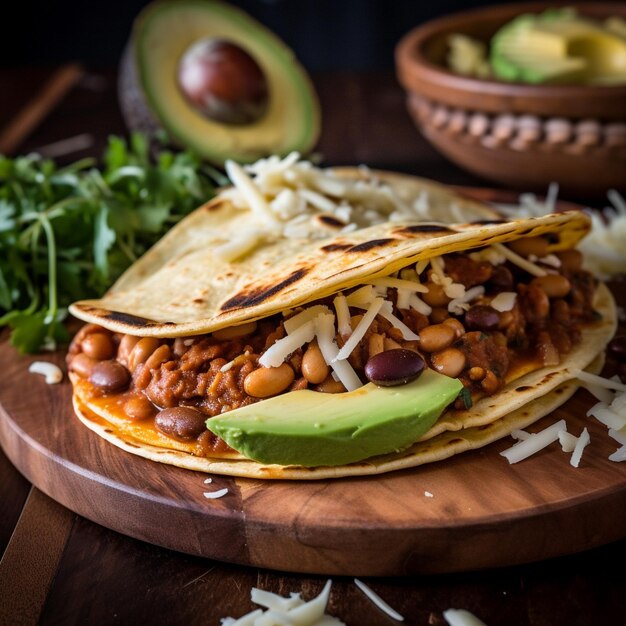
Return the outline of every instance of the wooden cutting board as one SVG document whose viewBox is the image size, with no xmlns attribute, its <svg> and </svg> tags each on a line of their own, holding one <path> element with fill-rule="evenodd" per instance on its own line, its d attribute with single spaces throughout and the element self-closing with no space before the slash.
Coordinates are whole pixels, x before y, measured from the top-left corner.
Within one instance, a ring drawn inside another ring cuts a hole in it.
<svg viewBox="0 0 626 626">
<path fill-rule="evenodd" d="M 34 357 L 19 356 L 5 341 L 0 348 L 0 443 L 10 460 L 31 482 L 54 499 L 86 518 L 127 535 L 175 550 L 226 561 L 283 570 L 316 573 L 362 575 L 398 575 L 457 571 L 523 563 L 588 549 L 626 536 L 626 464 L 607 461 L 617 444 L 608 437 L 605 427 L 584 415 L 594 400 L 582 390 L 554 413 L 530 428 L 539 429 L 565 417 L 570 432 L 577 434 L 587 425 L 592 439 L 577 470 L 557 444 L 512 467 L 499 453 L 513 442 L 510 438 L 436 464 L 374 477 L 302 482 L 269 482 L 213 476 L 210 484 L 203 483 L 208 475 L 157 464 L 117 449 L 83 426 L 72 413 L 70 382 L 47 386 L 42 377 L 27 372 Z M 227 487 L 229 491 L 222 499 L 208 500 L 202 493 Z M 45 357 L 64 367 L 64 354 L 56 353 Z"/>
<path fill-rule="evenodd" d="M 62 352 L 33 358 L 21 356 L 4 341 L 0 346 L 0 444 L 14 465 L 39 489 L 78 514 L 121 533 L 174 550 L 230 562 L 297 572 L 354 575 L 399 575 L 449 572 L 518 564 L 585 550 L 626 536 L 626 464 L 607 460 L 618 444 L 607 436 L 607 429 L 585 413 L 595 401 L 586 391 L 578 391 L 566 404 L 528 429 L 537 431 L 564 417 L 570 432 L 578 435 L 586 425 L 592 439 L 577 470 L 569 464 L 570 457 L 557 444 L 512 467 L 499 453 L 514 442 L 509 438 L 442 462 L 380 476 L 304 482 L 266 481 L 213 476 L 211 484 L 205 484 L 206 475 L 156 463 L 131 455 L 102 440 L 79 422 L 72 411 L 70 382 L 47 386 L 42 377 L 27 373 L 31 361 L 44 358 L 65 367 Z M 202 493 L 227 487 L 229 493 L 220 499 L 208 500 Z M 624 282 L 612 285 L 618 303 L 626 304 Z"/>
</svg>

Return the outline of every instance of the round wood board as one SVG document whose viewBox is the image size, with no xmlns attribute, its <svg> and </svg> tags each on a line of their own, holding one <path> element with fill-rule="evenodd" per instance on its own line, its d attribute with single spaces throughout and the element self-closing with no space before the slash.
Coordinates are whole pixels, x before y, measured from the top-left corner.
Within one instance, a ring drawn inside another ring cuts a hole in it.
<svg viewBox="0 0 626 626">
<path fill-rule="evenodd" d="M 567 403 L 529 428 L 535 432 L 564 417 L 571 433 L 579 434 L 586 425 L 592 440 L 576 470 L 557 444 L 512 467 L 499 453 L 514 442 L 508 437 L 489 446 L 433 464 L 378 476 L 303 482 L 258 480 L 213 476 L 211 484 L 204 484 L 207 475 L 152 462 L 117 449 L 82 425 L 72 411 L 70 382 L 47 386 L 42 377 L 27 372 L 32 360 L 51 360 L 65 369 L 63 352 L 35 357 L 20 356 L 5 340 L 0 347 L 0 444 L 13 464 L 39 489 L 78 514 L 121 533 L 174 550 L 225 561 L 287 571 L 347 575 L 401 575 L 451 572 L 518 564 L 585 550 L 626 536 L 626 465 L 607 460 L 617 446 L 600 423 L 584 414 L 595 401 L 586 391 L 578 391 Z M 228 494 L 220 499 L 206 499 L 202 492 L 228 488 Z M 613 284 L 613 292 L 623 307 L 625 299 L 623 285 Z"/>
</svg>

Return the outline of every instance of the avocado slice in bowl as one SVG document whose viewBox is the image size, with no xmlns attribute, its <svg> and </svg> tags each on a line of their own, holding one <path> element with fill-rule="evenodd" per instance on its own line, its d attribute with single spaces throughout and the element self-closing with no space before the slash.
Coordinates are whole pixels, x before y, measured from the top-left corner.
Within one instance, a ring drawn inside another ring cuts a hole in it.
<svg viewBox="0 0 626 626">
<path fill-rule="evenodd" d="M 123 55 L 120 70 L 119 96 L 122 113 L 129 128 L 153 135 L 162 128 L 176 145 L 193 150 L 206 160 L 221 166 L 227 158 L 247 163 L 272 154 L 286 154 L 292 151 L 309 152 L 317 141 L 320 129 L 319 101 L 306 70 L 299 64 L 293 53 L 277 36 L 239 9 L 218 1 L 194 0 L 179 0 L 175 2 L 156 2 L 147 6 L 135 21 L 130 41 Z"/>
</svg>

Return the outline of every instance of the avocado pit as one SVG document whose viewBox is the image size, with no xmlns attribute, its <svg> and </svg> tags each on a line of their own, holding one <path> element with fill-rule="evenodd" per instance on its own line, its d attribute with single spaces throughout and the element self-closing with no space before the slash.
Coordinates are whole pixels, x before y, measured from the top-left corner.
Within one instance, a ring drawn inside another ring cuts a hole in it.
<svg viewBox="0 0 626 626">
<path fill-rule="evenodd" d="M 207 37 L 194 42 L 181 57 L 178 67 L 178 85 L 187 101 L 201 114 L 210 119 L 227 124 L 242 125 L 254 123 L 263 117 L 267 111 L 269 103 L 269 91 L 266 77 L 256 60 L 244 49 L 231 41 Z"/>
</svg>

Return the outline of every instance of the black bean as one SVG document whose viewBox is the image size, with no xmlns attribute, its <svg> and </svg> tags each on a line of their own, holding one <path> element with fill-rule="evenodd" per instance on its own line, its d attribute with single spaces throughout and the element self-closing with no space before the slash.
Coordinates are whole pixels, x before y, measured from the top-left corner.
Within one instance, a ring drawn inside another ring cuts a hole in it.
<svg viewBox="0 0 626 626">
<path fill-rule="evenodd" d="M 192 440 L 198 437 L 206 428 L 206 423 L 207 416 L 195 408 L 191 407 L 180 406 L 164 409 L 157 414 L 155 418 L 155 424 L 156 428 L 165 434 L 184 441 Z"/>
<path fill-rule="evenodd" d="M 477 305 L 470 308 L 465 315 L 465 326 L 472 330 L 479 330 L 484 331 L 493 330 L 498 327 L 500 320 L 500 315 L 498 311 L 490 306 L 486 305 Z"/>
<path fill-rule="evenodd" d="M 418 353 L 408 350 L 399 348 L 381 352 L 369 358 L 365 366 L 365 376 L 372 382 L 380 386 L 392 386 L 404 384 L 415 379 L 421 374 L 424 369 L 425 365 L 424 361 Z"/>
<path fill-rule="evenodd" d="M 500 265 L 495 267 L 491 277 L 489 280 L 489 284 L 497 291 L 513 291 L 514 281 L 513 275 L 509 269 L 502 265 Z"/>
<path fill-rule="evenodd" d="M 120 391 L 128 387 L 131 378 L 129 372 L 122 364 L 115 360 L 98 361 L 94 365 L 89 376 L 89 381 L 94 385 L 104 391 L 111 392 Z"/>
<path fill-rule="evenodd" d="M 620 361 L 626 362 L 626 335 L 622 335 L 614 338 L 608 345 L 609 353 Z"/>
</svg>

